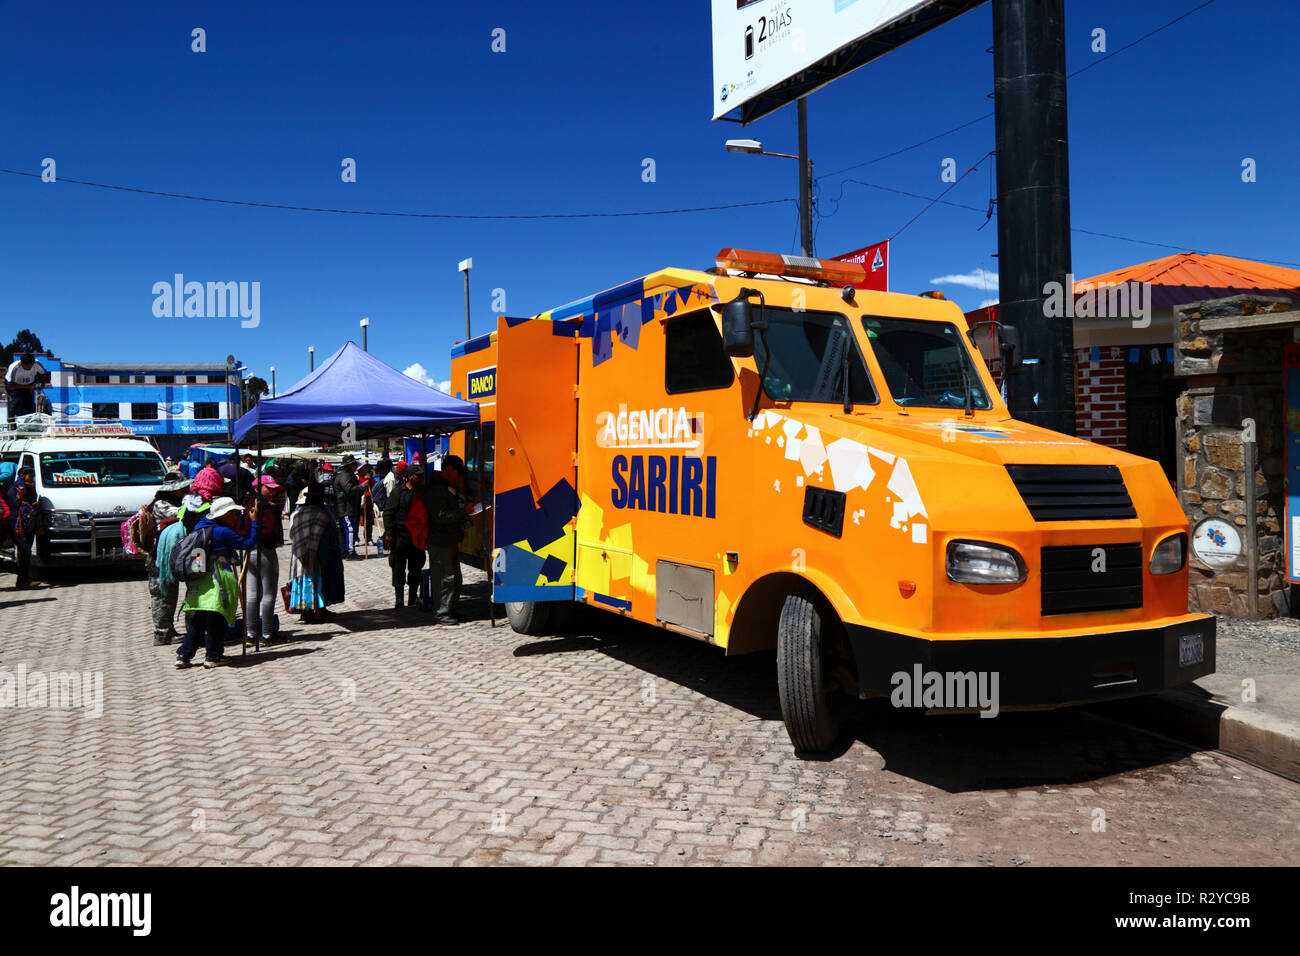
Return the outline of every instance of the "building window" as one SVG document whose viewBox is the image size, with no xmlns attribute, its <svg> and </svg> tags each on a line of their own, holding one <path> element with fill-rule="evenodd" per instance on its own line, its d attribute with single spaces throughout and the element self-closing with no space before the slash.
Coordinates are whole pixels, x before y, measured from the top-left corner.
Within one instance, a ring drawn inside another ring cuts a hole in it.
<svg viewBox="0 0 1300 956">
<path fill-rule="evenodd" d="M 103 374 L 97 374 L 95 377 L 95 383 L 100 384 L 108 384 L 110 380 L 110 376 Z"/>
<path fill-rule="evenodd" d="M 155 375 L 155 382 L 159 384 L 175 384 L 175 377 L 172 375 Z"/>
<path fill-rule="evenodd" d="M 734 379 L 733 365 L 724 350 L 721 336 L 713 320 L 710 310 L 704 309 L 675 318 L 668 322 L 665 329 L 666 343 L 665 388 L 667 393 L 671 394 L 729 387 Z"/>
<path fill-rule="evenodd" d="M 119 417 L 119 404 L 115 402 L 92 403 L 92 419 L 97 420 L 117 420 Z"/>
<path fill-rule="evenodd" d="M 197 420 L 215 420 L 219 418 L 219 404 L 216 402 L 196 402 L 194 405 L 194 418 Z"/>
<path fill-rule="evenodd" d="M 137 384 L 141 384 L 145 383 L 146 378 L 143 374 L 139 374 L 134 376 L 134 382 Z"/>
<path fill-rule="evenodd" d="M 131 403 L 131 419 L 134 421 L 140 421 L 157 420 L 158 416 L 158 407 L 156 403 Z"/>
<path fill-rule="evenodd" d="M 119 383 L 126 384 L 131 382 L 131 376 L 127 375 L 119 375 Z"/>
<path fill-rule="evenodd" d="M 187 375 L 186 378 L 187 383 L 193 384 L 197 382 L 197 375 Z"/>
<path fill-rule="evenodd" d="M 208 374 L 207 379 L 208 383 L 224 383 L 226 380 L 226 376 L 222 374 Z"/>
</svg>

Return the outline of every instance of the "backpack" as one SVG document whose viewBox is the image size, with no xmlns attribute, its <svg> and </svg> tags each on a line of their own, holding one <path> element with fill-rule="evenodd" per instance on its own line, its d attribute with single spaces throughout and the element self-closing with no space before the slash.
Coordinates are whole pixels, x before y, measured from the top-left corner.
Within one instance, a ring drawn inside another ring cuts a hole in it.
<svg viewBox="0 0 1300 956">
<path fill-rule="evenodd" d="M 179 581 L 191 582 L 206 576 L 214 565 L 211 552 L 213 536 L 213 530 L 210 526 L 192 531 L 184 535 L 175 545 L 170 556 L 170 568 L 172 577 Z"/>
</svg>

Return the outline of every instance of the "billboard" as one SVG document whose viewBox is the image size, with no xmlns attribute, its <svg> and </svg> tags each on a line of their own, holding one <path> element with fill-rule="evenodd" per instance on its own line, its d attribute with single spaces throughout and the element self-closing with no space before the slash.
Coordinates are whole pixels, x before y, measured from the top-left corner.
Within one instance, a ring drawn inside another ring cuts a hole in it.
<svg viewBox="0 0 1300 956">
<path fill-rule="evenodd" d="M 813 90 L 984 2 L 978 0 L 757 0 L 712 0 L 712 26 L 714 97 L 714 120 L 740 108 L 742 121 L 749 122 Z M 787 83 L 817 65 L 811 77 Z"/>
</svg>

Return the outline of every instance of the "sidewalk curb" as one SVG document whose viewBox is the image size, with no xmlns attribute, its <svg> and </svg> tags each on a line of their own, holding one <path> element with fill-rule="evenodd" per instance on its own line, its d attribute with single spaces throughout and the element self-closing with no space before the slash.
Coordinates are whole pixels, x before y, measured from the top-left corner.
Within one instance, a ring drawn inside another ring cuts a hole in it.
<svg viewBox="0 0 1300 956">
<path fill-rule="evenodd" d="M 1238 680 L 1224 675 L 1213 675 L 1216 692 L 1196 684 L 1163 692 L 1151 697 L 1116 702 L 1098 710 L 1102 714 L 1204 747 L 1212 748 L 1247 761 L 1273 773 L 1300 781 L 1300 722 L 1279 717 L 1250 704 L 1233 703 L 1224 686 L 1238 687 Z"/>
</svg>

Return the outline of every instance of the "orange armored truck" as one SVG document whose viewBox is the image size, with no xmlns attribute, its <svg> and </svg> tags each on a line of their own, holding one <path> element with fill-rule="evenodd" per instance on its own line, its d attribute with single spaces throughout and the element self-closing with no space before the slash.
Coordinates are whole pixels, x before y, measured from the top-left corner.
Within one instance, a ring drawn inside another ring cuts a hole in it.
<svg viewBox="0 0 1300 956">
<path fill-rule="evenodd" d="M 1187 520 L 1157 463 L 1012 419 L 957 307 L 939 297 L 855 290 L 861 265 L 726 249 L 708 271 L 669 268 L 532 318 L 499 318 L 497 330 L 453 347 L 452 391 L 481 405 L 481 425 L 454 438 L 452 450 L 466 458 L 473 491 L 488 507 L 463 546 L 464 558 L 490 564 L 493 590 L 516 632 L 544 633 L 562 602 L 580 602 L 716 645 L 732 655 L 775 648 L 780 702 L 790 738 L 799 753 L 825 752 L 837 739 L 844 695 L 889 697 L 896 705 L 942 711 L 1042 708 L 1152 693 L 1213 672 L 1216 621 L 1188 612 Z M 1013 331 L 1006 331 L 1007 371 L 1018 363 Z"/>
</svg>

